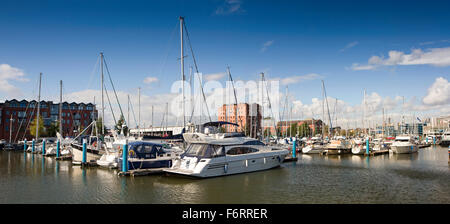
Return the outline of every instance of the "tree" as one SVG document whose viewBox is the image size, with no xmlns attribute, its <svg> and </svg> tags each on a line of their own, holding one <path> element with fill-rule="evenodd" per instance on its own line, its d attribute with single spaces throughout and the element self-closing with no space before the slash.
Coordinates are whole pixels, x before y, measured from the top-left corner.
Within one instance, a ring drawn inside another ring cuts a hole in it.
<svg viewBox="0 0 450 224">
<path fill-rule="evenodd" d="M 119 120 L 118 119 L 117 123 L 115 127 L 115 129 L 119 134 L 122 129 L 122 127 L 125 123 L 125 120 L 123 114 L 121 114 Z M 128 133 L 128 126 L 124 126 L 123 129 L 124 136 L 125 135 L 129 134 Z"/>
<path fill-rule="evenodd" d="M 30 134 L 36 138 L 36 135 L 37 119 L 34 119 L 31 124 L 29 130 L 30 130 Z M 44 127 L 43 120 L 42 116 L 39 116 L 39 135 L 41 136 L 45 136 L 45 131 Z"/>
<path fill-rule="evenodd" d="M 294 124 L 291 124 L 289 132 L 291 135 L 292 136 L 297 136 L 299 134 L 298 131 L 298 127 L 297 123 L 292 123 Z"/>
<path fill-rule="evenodd" d="M 307 123 L 303 123 L 299 126 L 298 130 L 299 128 L 299 134 L 298 132 L 299 137 L 305 137 L 310 135 L 311 133 L 311 129 Z"/>
<path fill-rule="evenodd" d="M 102 134 L 101 129 L 102 131 L 102 119 L 100 116 L 96 122 L 96 126 L 98 129 L 98 135 L 101 135 Z M 107 131 L 106 127 L 103 128 L 105 134 Z M 96 129 L 94 127 L 94 134 L 96 133 Z"/>
<path fill-rule="evenodd" d="M 46 135 L 48 137 L 54 137 L 56 136 L 56 132 L 60 131 L 59 130 L 59 121 L 55 121 L 57 122 L 52 122 L 50 126 L 47 128 Z M 34 128 L 35 130 L 35 127 Z"/>
</svg>

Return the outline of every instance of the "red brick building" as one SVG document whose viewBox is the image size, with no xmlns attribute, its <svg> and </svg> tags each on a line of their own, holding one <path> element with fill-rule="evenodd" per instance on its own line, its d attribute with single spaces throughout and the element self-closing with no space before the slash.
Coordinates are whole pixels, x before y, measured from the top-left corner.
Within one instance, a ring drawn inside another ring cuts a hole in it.
<svg viewBox="0 0 450 224">
<path fill-rule="evenodd" d="M 235 123 L 239 125 L 238 127 L 230 125 L 226 125 L 225 128 L 227 132 L 242 132 L 246 129 L 250 136 L 255 137 L 262 134 L 261 130 L 261 121 L 262 117 L 261 112 L 261 108 L 259 104 L 255 104 L 239 103 L 241 104 L 222 105 L 218 110 L 218 121 L 225 121 Z M 237 121 L 236 118 L 236 111 L 237 113 Z"/>
<path fill-rule="evenodd" d="M 8 141 L 10 137 L 10 133 L 12 133 L 12 141 L 22 140 L 24 137 L 29 140 L 33 138 L 30 134 L 29 129 L 32 121 L 36 118 L 37 112 L 37 101 L 28 101 L 24 100 L 20 101 L 14 99 L 9 101 L 7 99 L 4 103 L 0 103 L 0 139 L 4 139 Z M 93 118 L 97 118 L 98 114 L 97 111 L 92 103 L 87 104 L 83 103 L 78 104 L 74 102 L 71 103 L 65 102 L 62 105 L 62 116 L 61 120 L 63 132 L 62 136 L 75 136 L 78 132 L 78 130 L 85 128 L 91 123 Z M 58 121 L 59 117 L 59 103 L 54 103 L 51 101 L 40 101 L 40 114 L 45 130 L 53 123 Z M 12 123 L 10 120 L 12 117 Z"/>
<path fill-rule="evenodd" d="M 299 120 L 285 121 L 281 121 L 277 122 L 277 128 L 282 132 L 277 134 L 284 136 L 286 133 L 293 124 L 297 124 L 297 128 L 298 127 L 304 123 L 306 123 L 312 131 L 312 133 L 317 133 L 317 131 L 321 133 L 322 126 L 322 122 L 320 119 L 316 120 L 310 119 L 306 119 L 308 120 Z M 269 129 L 271 134 L 275 136 L 275 130 L 273 126 L 269 126 L 271 127 L 264 127 L 264 130 Z"/>
</svg>

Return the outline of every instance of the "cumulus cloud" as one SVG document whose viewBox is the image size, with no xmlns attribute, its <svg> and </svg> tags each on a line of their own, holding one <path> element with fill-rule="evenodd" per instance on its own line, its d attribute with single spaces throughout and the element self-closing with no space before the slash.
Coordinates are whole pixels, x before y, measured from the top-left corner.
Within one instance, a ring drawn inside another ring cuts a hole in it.
<svg viewBox="0 0 450 224">
<path fill-rule="evenodd" d="M 151 117 L 152 105 L 154 112 L 154 126 L 160 126 L 163 116 L 166 110 L 166 103 L 170 104 L 170 100 L 174 98 L 177 94 L 161 94 L 149 96 L 141 93 L 140 99 L 141 111 L 141 126 L 145 126 L 148 127 L 151 123 Z M 139 102 L 138 93 L 134 92 L 116 91 L 118 98 L 126 121 L 128 117 L 127 111 L 128 94 L 133 112 L 130 108 L 130 121 L 127 121 L 130 127 L 137 127 L 139 108 L 138 109 Z M 89 103 L 90 101 L 92 104 L 95 96 L 96 102 L 96 108 L 101 114 L 101 104 L 99 100 L 101 97 L 101 90 L 88 89 L 80 91 L 68 93 L 63 96 L 64 101 L 81 103 L 79 102 Z M 105 96 L 105 124 L 110 128 L 114 123 L 114 118 L 107 100 Z M 120 109 L 114 96 L 110 93 L 108 93 L 111 101 L 111 105 L 116 119 L 119 119 L 120 113 Z M 176 124 L 177 118 L 169 112 L 169 124 Z"/>
<path fill-rule="evenodd" d="M 446 79 L 442 77 L 438 77 L 432 85 L 428 90 L 427 94 L 423 99 L 423 103 L 427 105 L 443 105 L 450 104 L 450 84 L 447 79 Z"/>
<path fill-rule="evenodd" d="M 317 79 L 322 78 L 322 76 L 318 74 L 312 73 L 305 75 L 292 76 L 284 78 L 280 80 L 282 85 L 286 85 L 298 83 L 302 82 L 306 80 L 313 80 Z"/>
<path fill-rule="evenodd" d="M 146 77 L 143 81 L 144 83 L 149 84 L 154 82 L 158 82 L 160 80 L 156 77 Z"/>
<path fill-rule="evenodd" d="M 227 73 L 215 73 L 213 74 L 209 74 L 205 75 L 205 80 L 208 81 L 219 80 L 223 78 L 226 74 Z"/>
<path fill-rule="evenodd" d="M 377 68 L 382 66 L 409 65 L 428 65 L 444 67 L 445 66 L 450 66 L 450 47 L 445 48 L 436 48 L 428 49 L 424 51 L 420 49 L 413 49 L 409 55 L 403 52 L 393 50 L 388 52 L 388 58 L 384 58 L 383 56 L 373 56 L 369 58 L 367 65 L 361 65 L 355 62 L 351 67 L 352 70 L 373 70 Z"/>
<path fill-rule="evenodd" d="M 242 7 L 242 1 L 240 0 L 225 0 L 222 5 L 218 7 L 215 11 L 215 14 L 218 15 L 227 15 L 239 13 L 244 13 L 245 11 Z"/>
<path fill-rule="evenodd" d="M 30 80 L 26 78 L 25 79 L 25 74 L 21 69 L 13 67 L 7 64 L 0 64 L 0 87 L 1 85 L 0 92 L 1 92 L 5 93 L 8 97 L 12 97 L 15 98 L 23 95 L 20 89 L 9 82 L 13 81 L 26 82 Z"/>
<path fill-rule="evenodd" d="M 269 47 L 274 43 L 274 40 L 269 40 L 271 41 L 267 41 L 265 42 L 260 50 L 260 52 L 265 52 L 268 48 Z"/>
</svg>

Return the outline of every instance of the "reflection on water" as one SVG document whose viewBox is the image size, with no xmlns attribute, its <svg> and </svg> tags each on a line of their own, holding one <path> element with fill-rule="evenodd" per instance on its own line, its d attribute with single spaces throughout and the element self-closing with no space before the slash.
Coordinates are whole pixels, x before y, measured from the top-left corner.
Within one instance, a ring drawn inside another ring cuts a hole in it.
<svg viewBox="0 0 450 224">
<path fill-rule="evenodd" d="M 299 154 L 297 162 L 285 163 L 279 168 L 258 172 L 205 179 L 195 179 L 169 175 L 157 175 L 141 177 L 119 177 L 116 170 L 96 168 L 84 168 L 72 165 L 71 161 L 57 161 L 53 158 L 19 152 L 0 152 L 0 203 L 450 203 L 450 175 L 447 148 L 430 147 L 413 154 L 387 154 L 368 157 L 356 155 L 338 155 L 328 156 Z"/>
</svg>

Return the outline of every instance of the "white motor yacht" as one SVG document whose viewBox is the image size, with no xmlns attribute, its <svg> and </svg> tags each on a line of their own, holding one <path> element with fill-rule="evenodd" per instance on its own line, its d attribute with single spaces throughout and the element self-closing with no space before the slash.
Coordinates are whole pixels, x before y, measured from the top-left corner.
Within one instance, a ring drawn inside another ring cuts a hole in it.
<svg viewBox="0 0 450 224">
<path fill-rule="evenodd" d="M 450 144 L 450 131 L 445 131 L 442 135 L 440 142 L 440 145 L 443 146 L 449 146 Z"/>
<path fill-rule="evenodd" d="M 175 174 L 201 178 L 212 177 L 259 171 L 279 167 L 290 151 L 280 148 L 267 146 L 263 143 L 255 139 L 237 135 L 234 133 L 224 133 L 210 134 L 206 133 L 184 133 L 183 136 L 186 142 L 189 144 L 185 152 L 178 158 L 174 162 L 171 168 L 163 170 L 170 174 Z"/>
<path fill-rule="evenodd" d="M 397 136 L 394 141 L 391 145 L 391 151 L 398 154 L 410 153 L 414 153 L 417 152 L 419 147 L 418 146 L 412 136 L 407 135 L 403 135 L 401 136 Z"/>
<path fill-rule="evenodd" d="M 334 155 L 351 153 L 351 144 L 343 137 L 337 136 L 339 137 L 335 139 L 330 141 L 330 143 L 325 146 L 325 151 L 327 155 Z"/>
</svg>

